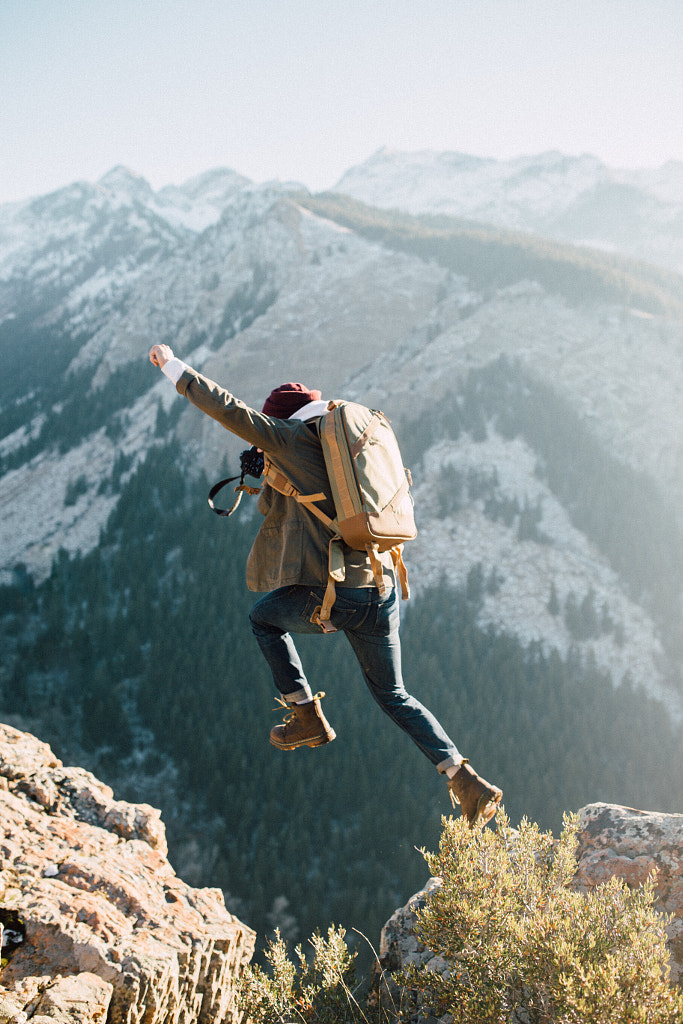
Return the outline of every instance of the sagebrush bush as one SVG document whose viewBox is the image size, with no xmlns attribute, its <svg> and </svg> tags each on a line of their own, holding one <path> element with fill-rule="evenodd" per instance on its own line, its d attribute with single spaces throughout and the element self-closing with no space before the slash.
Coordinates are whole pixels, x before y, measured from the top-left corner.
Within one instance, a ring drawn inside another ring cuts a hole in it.
<svg viewBox="0 0 683 1024">
<path fill-rule="evenodd" d="M 266 952 L 268 968 L 248 967 L 241 984 L 240 1004 L 250 1024 L 383 1024 L 442 1018 L 450 1024 L 683 1024 L 683 996 L 669 981 L 665 920 L 653 909 L 654 877 L 634 892 L 616 878 L 584 894 L 573 889 L 578 816 L 567 816 L 559 840 L 525 819 L 515 830 L 501 809 L 495 828 L 469 828 L 465 819 L 445 819 L 438 853 L 423 853 L 431 873 L 442 881 L 417 913 L 417 936 L 441 966 L 438 971 L 427 963 L 412 966 L 395 978 L 404 993 L 400 1006 L 374 1001 L 371 1007 L 355 992 L 354 955 L 348 949 L 343 928 L 329 927 L 326 939 L 317 934 L 308 940 L 313 954 L 308 958 L 298 945 L 294 963 L 278 933 Z"/>
<path fill-rule="evenodd" d="M 250 1024 L 355 1024 L 376 1024 L 388 1018 L 377 1011 L 366 1010 L 356 998 L 356 982 L 354 968 L 355 953 L 351 953 L 346 943 L 344 929 L 330 926 L 326 938 L 317 933 L 309 939 L 312 955 L 307 958 L 300 944 L 295 949 L 296 963 L 289 958 L 286 944 L 276 931 L 275 939 L 269 942 L 265 955 L 269 968 L 265 970 L 258 966 L 248 967 L 240 983 L 239 1002 Z"/>
<path fill-rule="evenodd" d="M 583 894 L 570 888 L 576 869 L 577 816 L 566 816 L 562 834 L 557 841 L 526 820 L 515 830 L 501 811 L 495 829 L 469 829 L 464 819 L 445 819 L 438 854 L 424 854 L 432 874 L 443 881 L 418 914 L 417 934 L 423 943 L 447 962 L 449 968 L 442 975 L 422 967 L 408 971 L 404 982 L 418 992 L 418 1000 L 438 1016 L 448 1015 L 453 1024 L 625 1024 L 682 1024 L 683 997 L 668 981 L 665 923 L 653 908 L 654 879 L 633 892 L 618 878 Z"/>
</svg>

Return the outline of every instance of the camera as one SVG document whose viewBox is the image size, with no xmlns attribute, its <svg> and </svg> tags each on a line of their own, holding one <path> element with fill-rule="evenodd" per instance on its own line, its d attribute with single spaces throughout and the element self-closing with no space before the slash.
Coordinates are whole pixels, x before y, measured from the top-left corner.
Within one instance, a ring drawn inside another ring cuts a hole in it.
<svg viewBox="0 0 683 1024">
<path fill-rule="evenodd" d="M 240 464 L 242 479 L 247 475 L 259 479 L 263 473 L 265 461 L 263 452 L 254 445 L 250 449 L 243 451 L 240 455 Z"/>
</svg>

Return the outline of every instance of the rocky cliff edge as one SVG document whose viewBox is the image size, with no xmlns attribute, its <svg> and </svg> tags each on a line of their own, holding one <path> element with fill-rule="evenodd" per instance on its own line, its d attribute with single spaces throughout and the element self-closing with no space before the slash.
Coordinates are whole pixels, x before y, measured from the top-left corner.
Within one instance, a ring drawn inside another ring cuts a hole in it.
<svg viewBox="0 0 683 1024">
<path fill-rule="evenodd" d="M 220 889 L 193 889 L 178 879 L 168 861 L 164 826 L 156 809 L 115 800 L 112 791 L 83 769 L 64 767 L 45 742 L 0 723 L 0 923 L 4 934 L 0 978 L 0 1024 L 75 1022 L 99 1024 L 231 1024 L 241 1019 L 235 1003 L 235 983 L 253 953 L 255 934 L 226 910 Z"/>
</svg>

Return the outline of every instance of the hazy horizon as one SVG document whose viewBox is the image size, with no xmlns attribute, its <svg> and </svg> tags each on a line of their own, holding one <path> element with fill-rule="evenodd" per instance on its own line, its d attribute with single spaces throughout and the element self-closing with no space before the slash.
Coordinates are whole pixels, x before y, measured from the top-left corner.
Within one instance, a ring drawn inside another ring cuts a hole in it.
<svg viewBox="0 0 683 1024">
<path fill-rule="evenodd" d="M 296 179 L 315 191 L 332 187 L 349 168 L 368 159 L 377 149 L 449 151 L 504 160 L 554 150 L 575 156 L 590 153 L 612 168 L 656 168 L 671 160 L 683 160 L 683 70 L 679 42 L 683 35 L 683 5 L 677 0 L 458 0 L 425 0 L 418 10 L 409 0 L 289 0 L 191 0 L 171 8 L 160 0 L 99 6 L 87 0 L 0 0 L 0 141 L 0 204 L 48 192 L 79 179 L 95 181 L 117 164 L 127 166 L 156 188 L 179 183 L 214 167 L 228 167 L 255 181 Z"/>
</svg>

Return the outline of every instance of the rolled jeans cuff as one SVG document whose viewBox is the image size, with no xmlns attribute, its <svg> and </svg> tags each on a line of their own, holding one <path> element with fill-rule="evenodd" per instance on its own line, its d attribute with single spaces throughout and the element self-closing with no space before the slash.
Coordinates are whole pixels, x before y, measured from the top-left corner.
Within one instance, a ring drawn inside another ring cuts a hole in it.
<svg viewBox="0 0 683 1024">
<path fill-rule="evenodd" d="M 456 756 L 452 756 L 440 762 L 436 765 L 437 771 L 442 774 L 445 774 L 449 768 L 461 765 L 464 759 L 460 754 Z"/>
<path fill-rule="evenodd" d="M 281 696 L 288 704 L 293 704 L 311 698 L 312 694 L 310 687 L 306 686 L 290 693 L 282 693 Z"/>
</svg>

